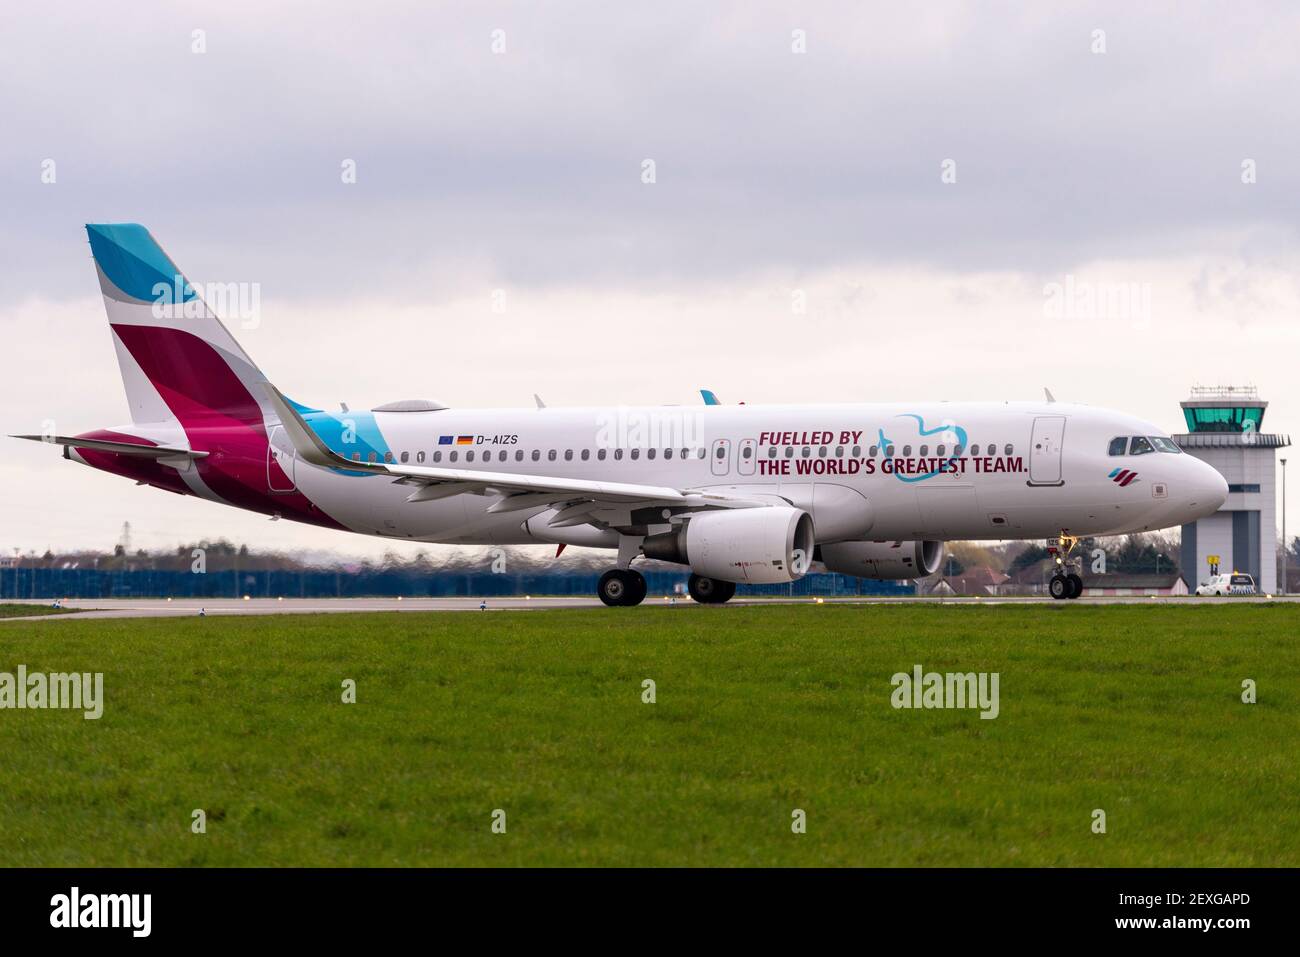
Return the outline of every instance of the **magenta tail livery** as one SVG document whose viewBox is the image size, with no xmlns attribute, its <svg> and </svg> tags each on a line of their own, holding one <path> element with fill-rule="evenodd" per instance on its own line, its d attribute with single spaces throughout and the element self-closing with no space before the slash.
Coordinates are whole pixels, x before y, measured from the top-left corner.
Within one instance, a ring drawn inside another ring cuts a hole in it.
<svg viewBox="0 0 1300 957">
<path fill-rule="evenodd" d="M 451 544 L 567 544 L 608 548 L 617 553 L 598 590 L 607 605 L 635 605 L 645 597 L 645 579 L 631 567 L 644 556 L 691 567 L 690 591 L 701 602 L 727 601 L 738 583 L 787 582 L 816 567 L 866 578 L 920 578 L 938 569 L 946 540 L 1057 538 L 1064 544 L 1062 573 L 1052 580 L 1054 597 L 1076 597 L 1080 589 L 1068 552 L 1075 538 L 1178 526 L 1215 512 L 1226 501 L 1227 483 L 1211 466 L 1181 452 L 1162 429 L 1124 414 L 1061 403 L 950 403 L 579 408 L 455 409 L 422 400 L 399 401 L 367 411 L 326 412 L 291 401 L 275 389 L 145 229 L 135 224 L 89 225 L 87 229 L 133 421 L 75 436 L 22 436 L 64 445 L 65 457 L 154 487 L 284 518 L 370 535 Z"/>
</svg>

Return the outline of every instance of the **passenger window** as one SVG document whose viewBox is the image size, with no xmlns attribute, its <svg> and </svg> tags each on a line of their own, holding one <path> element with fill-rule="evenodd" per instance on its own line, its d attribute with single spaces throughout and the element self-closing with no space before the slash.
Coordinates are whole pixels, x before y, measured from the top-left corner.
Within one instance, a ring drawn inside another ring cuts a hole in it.
<svg viewBox="0 0 1300 957">
<path fill-rule="evenodd" d="M 458 458 L 458 451 L 451 451 L 449 454 L 449 462 L 456 462 Z"/>
<path fill-rule="evenodd" d="M 657 453 L 655 448 L 649 448 L 647 451 L 647 459 L 651 460 L 655 459 Z"/>
<path fill-rule="evenodd" d="M 534 462 L 540 461 L 540 450 L 532 450 L 531 457 Z"/>
<path fill-rule="evenodd" d="M 964 451 L 964 447 L 960 444 L 955 445 L 952 453 L 954 457 L 961 457 Z"/>
<path fill-rule="evenodd" d="M 416 463 L 424 463 L 426 455 L 424 451 L 417 451 L 416 456 Z"/>
<path fill-rule="evenodd" d="M 640 455 L 640 450 L 636 448 L 630 449 L 630 458 L 633 460 L 638 460 Z"/>
<path fill-rule="evenodd" d="M 893 457 L 895 453 L 895 446 L 891 444 L 886 446 L 885 451 L 885 455 L 888 457 Z"/>
<path fill-rule="evenodd" d="M 353 452 L 353 460 L 359 462 L 361 459 L 361 454 L 358 452 Z"/>
<path fill-rule="evenodd" d="M 614 451 L 614 458 L 616 461 L 622 459 L 623 455 L 623 449 L 617 447 Z"/>
<path fill-rule="evenodd" d="M 852 447 L 851 452 L 852 456 L 856 458 L 861 456 L 861 447 L 857 445 Z M 875 453 L 875 449 L 873 446 L 870 453 L 873 458 Z"/>
<path fill-rule="evenodd" d="M 377 460 L 377 452 L 372 451 L 367 454 L 367 461 L 374 464 Z"/>
<path fill-rule="evenodd" d="M 777 454 L 777 450 L 775 446 L 768 446 L 768 458 L 775 458 Z"/>
<path fill-rule="evenodd" d="M 945 445 L 939 445 L 936 449 L 936 455 L 941 457 L 945 455 Z"/>
<path fill-rule="evenodd" d="M 602 448 L 602 449 L 597 450 L 597 458 L 600 462 L 606 460 L 607 450 Z"/>
<path fill-rule="evenodd" d="M 845 451 L 845 446 L 837 446 L 835 454 L 838 459 L 844 457 Z"/>
<path fill-rule="evenodd" d="M 1142 436 L 1135 436 L 1131 438 L 1129 452 L 1130 455 L 1139 455 L 1154 452 L 1154 448 L 1146 437 Z"/>
<path fill-rule="evenodd" d="M 555 461 L 557 458 L 557 451 L 553 449 L 550 449 L 547 454 L 548 461 Z"/>
<path fill-rule="evenodd" d="M 409 461 L 409 452 L 403 451 L 400 456 L 400 461 L 405 464 Z"/>
<path fill-rule="evenodd" d="M 912 448 L 909 443 L 909 445 L 904 445 L 902 455 L 904 458 L 911 457 L 912 452 Z"/>
<path fill-rule="evenodd" d="M 1013 445 L 1007 444 L 1004 448 L 1004 456 L 1011 456 L 1013 453 Z"/>
<path fill-rule="evenodd" d="M 928 456 L 929 450 L 927 445 L 922 445 L 919 450 L 919 454 L 922 458 Z"/>
<path fill-rule="evenodd" d="M 475 457 L 475 453 L 472 449 L 466 452 L 466 462 L 473 462 Z"/>
<path fill-rule="evenodd" d="M 1121 456 L 1125 455 L 1128 440 L 1127 437 L 1116 437 L 1111 440 L 1109 445 L 1108 452 L 1109 456 Z"/>
<path fill-rule="evenodd" d="M 387 465 L 393 463 L 394 459 L 393 454 L 389 451 L 384 452 L 384 461 Z"/>
<path fill-rule="evenodd" d="M 515 457 L 516 462 L 523 462 L 524 454 L 523 450 L 516 450 Z"/>
<path fill-rule="evenodd" d="M 569 449 L 564 451 L 564 461 L 572 461 L 573 457 L 573 450 Z"/>
<path fill-rule="evenodd" d="M 582 461 L 588 461 L 590 456 L 590 450 L 586 449 L 582 449 L 580 456 Z"/>
<path fill-rule="evenodd" d="M 978 456 L 980 447 L 978 443 L 970 445 L 970 454 L 973 456 Z"/>
<path fill-rule="evenodd" d="M 823 458 L 827 457 L 828 451 L 828 447 L 824 446 L 820 446 L 818 450 L 818 457 Z"/>
<path fill-rule="evenodd" d="M 868 457 L 874 459 L 878 452 L 878 448 L 875 444 L 869 447 L 868 453 Z M 854 446 L 853 454 L 856 458 L 860 453 L 860 449 L 858 446 Z"/>
<path fill-rule="evenodd" d="M 792 458 L 794 453 L 794 448 L 788 445 L 785 449 L 785 458 Z"/>
<path fill-rule="evenodd" d="M 811 457 L 811 447 L 804 446 L 801 453 L 802 457 L 807 458 Z"/>
<path fill-rule="evenodd" d="M 673 458 L 673 448 L 666 448 L 663 455 L 664 459 L 669 460 Z"/>
<path fill-rule="evenodd" d="M 442 455 L 441 451 L 434 451 L 432 454 L 432 459 L 435 463 L 441 461 Z"/>
</svg>

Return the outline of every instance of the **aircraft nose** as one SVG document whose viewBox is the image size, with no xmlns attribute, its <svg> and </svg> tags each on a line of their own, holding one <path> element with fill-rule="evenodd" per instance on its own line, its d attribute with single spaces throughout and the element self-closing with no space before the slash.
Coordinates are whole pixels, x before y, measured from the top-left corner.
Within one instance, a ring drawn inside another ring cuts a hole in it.
<svg viewBox="0 0 1300 957">
<path fill-rule="evenodd" d="M 1229 492 L 1227 480 L 1216 469 L 1204 462 L 1187 456 L 1188 463 L 1192 466 L 1189 481 L 1191 500 L 1188 505 L 1196 514 L 1198 518 L 1208 516 L 1219 510 L 1225 503 Z"/>
</svg>

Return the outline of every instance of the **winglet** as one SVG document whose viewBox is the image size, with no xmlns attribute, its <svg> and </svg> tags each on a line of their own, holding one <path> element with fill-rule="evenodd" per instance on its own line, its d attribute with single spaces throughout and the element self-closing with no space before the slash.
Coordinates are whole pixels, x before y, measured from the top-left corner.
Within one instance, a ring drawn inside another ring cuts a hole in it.
<svg viewBox="0 0 1300 957">
<path fill-rule="evenodd" d="M 1055 403 L 1056 401 L 1053 395 L 1048 387 L 1044 387 L 1045 398 L 1048 403 Z"/>
<path fill-rule="evenodd" d="M 713 391 L 706 389 L 701 389 L 700 392 L 706 406 L 715 406 L 721 404 Z"/>
<path fill-rule="evenodd" d="M 534 393 L 534 397 L 537 409 L 542 409 L 546 408 L 546 404 L 545 404 L 539 394 Z"/>
</svg>

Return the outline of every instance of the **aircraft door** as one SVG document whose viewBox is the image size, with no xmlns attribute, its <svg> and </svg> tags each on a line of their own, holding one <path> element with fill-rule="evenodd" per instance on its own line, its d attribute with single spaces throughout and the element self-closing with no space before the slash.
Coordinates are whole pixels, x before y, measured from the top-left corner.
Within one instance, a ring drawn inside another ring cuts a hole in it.
<svg viewBox="0 0 1300 957">
<path fill-rule="evenodd" d="M 1030 485 L 1058 486 L 1062 484 L 1062 464 L 1063 436 L 1066 420 L 1066 416 L 1040 416 L 1035 418 L 1030 446 Z"/>
<path fill-rule="evenodd" d="M 752 438 L 746 438 L 741 440 L 738 447 L 739 453 L 737 461 L 737 470 L 740 475 L 749 476 L 755 474 L 757 453 L 757 441 Z"/>
<path fill-rule="evenodd" d="M 716 476 L 721 476 L 729 474 L 731 464 L 730 459 L 732 449 L 730 439 L 718 439 L 713 442 L 710 455 L 712 474 Z"/>
<path fill-rule="evenodd" d="M 295 468 L 296 456 L 293 450 L 283 451 L 276 444 L 280 442 L 288 443 L 283 438 L 282 426 L 274 426 L 269 434 L 267 465 L 267 478 L 268 490 L 273 493 L 287 493 L 295 490 Z"/>
</svg>

